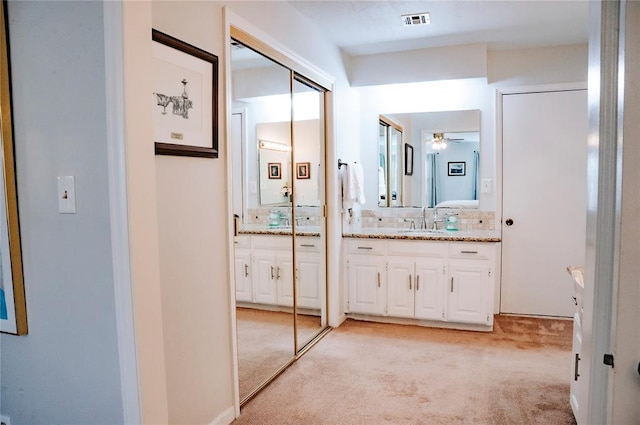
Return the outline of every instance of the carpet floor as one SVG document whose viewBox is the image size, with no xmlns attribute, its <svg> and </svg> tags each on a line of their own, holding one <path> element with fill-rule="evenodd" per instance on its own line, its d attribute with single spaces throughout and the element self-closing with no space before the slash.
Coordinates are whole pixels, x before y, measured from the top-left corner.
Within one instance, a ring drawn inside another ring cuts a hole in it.
<svg viewBox="0 0 640 425">
<path fill-rule="evenodd" d="M 480 424 L 503 425 L 523 424 L 568 425 L 575 423 L 569 403 L 569 389 L 571 370 L 572 321 L 548 319 L 496 316 L 494 332 L 485 333 L 377 323 L 349 320 L 331 332 L 268 387 L 245 405 L 234 425 L 301 424 L 309 425 L 352 424 Z"/>
<path fill-rule="evenodd" d="M 237 325 L 239 376 L 239 386 L 241 398 L 248 394 L 271 376 L 277 370 L 289 361 L 294 355 L 293 317 L 291 313 L 277 312 L 246 308 L 236 308 Z M 320 317 L 298 315 L 298 338 L 301 343 L 309 340 L 321 330 Z"/>
</svg>

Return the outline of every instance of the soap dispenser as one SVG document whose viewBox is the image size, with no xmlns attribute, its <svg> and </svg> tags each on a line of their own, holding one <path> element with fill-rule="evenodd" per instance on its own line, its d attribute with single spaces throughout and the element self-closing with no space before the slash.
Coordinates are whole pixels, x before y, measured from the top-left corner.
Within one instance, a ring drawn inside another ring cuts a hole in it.
<svg viewBox="0 0 640 425">
<path fill-rule="evenodd" d="M 280 213 L 277 211 L 270 211 L 268 218 L 268 221 L 269 227 L 276 227 L 280 225 Z"/>
<path fill-rule="evenodd" d="M 448 214 L 446 220 L 446 225 L 445 229 L 448 231 L 457 231 L 458 229 L 456 214 Z"/>
</svg>

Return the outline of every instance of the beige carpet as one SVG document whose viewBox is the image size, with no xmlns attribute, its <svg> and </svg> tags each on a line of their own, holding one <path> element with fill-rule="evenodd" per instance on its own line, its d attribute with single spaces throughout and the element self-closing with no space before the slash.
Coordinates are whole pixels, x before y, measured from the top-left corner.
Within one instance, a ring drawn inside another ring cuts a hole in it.
<svg viewBox="0 0 640 425">
<path fill-rule="evenodd" d="M 291 313 L 277 312 L 246 308 L 236 308 L 238 347 L 239 375 L 239 386 L 241 398 L 251 392 L 294 356 L 293 325 L 293 317 Z M 298 315 L 298 335 L 301 342 L 306 342 L 320 331 L 320 317 Z"/>
<path fill-rule="evenodd" d="M 240 417 L 232 424 L 324 424 L 489 424 L 494 425 L 537 424 L 552 425 L 575 424 L 569 403 L 569 388 L 571 369 L 572 321 L 498 316 L 493 333 L 458 331 L 399 325 L 379 324 L 349 320 L 329 334 L 266 389 L 242 408 Z"/>
</svg>

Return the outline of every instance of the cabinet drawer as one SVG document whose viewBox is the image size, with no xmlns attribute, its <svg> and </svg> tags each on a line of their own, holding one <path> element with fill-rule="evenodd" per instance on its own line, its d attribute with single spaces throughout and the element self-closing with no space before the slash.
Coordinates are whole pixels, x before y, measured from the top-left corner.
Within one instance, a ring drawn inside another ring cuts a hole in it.
<svg viewBox="0 0 640 425">
<path fill-rule="evenodd" d="M 494 246 L 492 244 L 476 243 L 449 243 L 449 258 L 479 259 L 480 260 L 493 259 L 495 254 Z"/>
<path fill-rule="evenodd" d="M 388 241 L 388 255 L 394 255 L 416 257 L 446 258 L 447 254 L 447 242 L 427 241 Z"/>
<path fill-rule="evenodd" d="M 254 235 L 252 238 L 252 248 L 275 249 L 286 249 L 291 250 L 293 245 L 292 244 L 292 236 L 258 236 Z"/>
<path fill-rule="evenodd" d="M 354 254 L 369 254 L 384 255 L 386 250 L 386 241 L 382 240 L 368 239 L 349 239 L 348 242 L 348 252 Z"/>
<path fill-rule="evenodd" d="M 251 244 L 251 236 L 247 235 L 236 235 L 238 236 L 234 236 L 234 247 L 237 248 L 250 248 Z"/>
<path fill-rule="evenodd" d="M 306 237 L 296 237 L 296 251 L 305 252 L 319 252 L 321 247 L 322 240 L 320 238 Z"/>
</svg>

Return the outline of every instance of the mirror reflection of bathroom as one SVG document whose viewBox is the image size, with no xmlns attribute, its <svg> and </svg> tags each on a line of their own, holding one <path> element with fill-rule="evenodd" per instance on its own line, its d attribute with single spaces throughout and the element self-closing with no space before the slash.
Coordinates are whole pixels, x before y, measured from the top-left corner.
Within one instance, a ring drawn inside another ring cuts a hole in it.
<svg viewBox="0 0 640 425">
<path fill-rule="evenodd" d="M 378 184 L 380 196 L 379 206 L 433 207 L 452 203 L 470 208 L 478 208 L 479 190 L 478 176 L 480 156 L 480 110 L 462 110 L 457 111 L 422 112 L 408 113 L 387 113 L 381 116 L 380 127 L 379 164 L 389 164 L 388 168 L 380 167 Z M 395 160 L 402 152 L 398 145 L 383 145 L 383 138 L 393 141 L 393 137 L 385 136 L 392 130 L 400 134 L 400 139 L 412 146 L 414 150 L 413 176 L 402 186 L 398 185 L 392 190 L 386 190 L 387 182 L 401 181 L 403 173 L 402 161 Z M 393 204 L 393 197 L 400 197 L 401 201 Z M 383 187 L 390 195 L 383 193 Z M 392 198 L 385 201 L 384 196 Z"/>
<path fill-rule="evenodd" d="M 233 143 L 234 211 L 237 232 L 246 227 L 250 214 L 255 215 L 255 222 L 268 219 L 268 214 L 263 218 L 258 211 L 261 204 L 280 206 L 278 213 L 287 216 L 288 202 L 280 193 L 280 188 L 287 182 L 291 182 L 289 120 L 291 105 L 287 92 L 290 79 L 290 71 L 238 42 L 232 41 L 232 99 L 234 114 L 232 124 Z M 284 292 L 282 282 L 290 280 L 291 274 L 284 271 L 292 263 L 292 236 L 280 235 L 276 241 L 254 239 L 249 235 L 237 234 L 234 241 L 235 276 L 239 387 L 241 400 L 249 397 L 293 358 L 295 351 L 293 339 L 294 323 L 290 308 L 280 306 L 287 303 L 282 296 L 278 299 L 278 283 Z M 275 126 L 266 125 L 266 121 L 285 123 Z M 253 249 L 261 244 L 265 249 Z M 262 84 L 249 84 L 259 80 Z"/>
<path fill-rule="evenodd" d="M 322 212 L 325 191 L 324 138 L 324 89 L 312 81 L 269 59 L 268 52 L 258 53 L 240 40 L 232 39 L 232 136 L 233 213 L 235 220 L 234 252 L 239 385 L 241 404 L 251 398 L 293 361 L 298 353 L 327 327 L 325 218 Z"/>
</svg>

